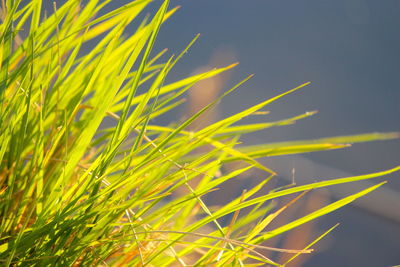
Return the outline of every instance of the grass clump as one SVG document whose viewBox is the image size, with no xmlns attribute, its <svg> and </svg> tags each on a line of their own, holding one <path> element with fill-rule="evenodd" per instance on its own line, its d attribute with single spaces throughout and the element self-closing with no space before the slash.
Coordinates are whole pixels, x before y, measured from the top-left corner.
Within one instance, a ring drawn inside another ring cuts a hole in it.
<svg viewBox="0 0 400 267">
<path fill-rule="evenodd" d="M 272 211 L 270 201 L 281 197 L 293 195 L 313 189 L 378 177 L 397 171 L 400 167 L 377 173 L 275 189 L 261 196 L 257 194 L 276 174 L 257 160 L 263 157 L 344 148 L 350 143 L 395 138 L 397 134 L 370 134 L 250 146 L 237 146 L 241 134 L 293 123 L 314 113 L 307 113 L 277 122 L 237 125 L 240 120 L 257 112 L 272 102 L 304 87 L 307 83 L 194 132 L 187 130 L 189 125 L 251 77 L 246 78 L 181 124 L 174 126 L 153 125 L 152 120 L 182 103 L 180 96 L 198 82 L 231 69 L 234 65 L 205 72 L 165 85 L 167 75 L 197 37 L 177 56 L 171 56 L 159 64 L 165 50 L 152 57 L 152 50 L 159 28 L 177 9 L 168 9 L 168 1 L 163 1 L 154 16 L 145 18 L 129 36 L 123 35 L 151 1 L 137 0 L 110 11 L 102 12 L 110 1 L 91 0 L 81 6 L 80 1 L 68 0 L 48 14 L 44 14 L 41 1 L 2 0 L 0 34 L 0 258 L 3 266 L 126 266 L 168 266 L 183 265 L 212 266 L 243 265 L 254 263 L 280 265 L 262 254 L 265 249 L 294 255 L 292 259 L 301 254 L 311 252 L 309 246 L 301 250 L 270 248 L 262 243 L 345 205 L 382 185 L 378 184 L 328 205 L 305 216 L 268 231 L 267 227 L 287 206 Z M 217 209 L 210 208 L 203 200 L 205 195 L 253 168 L 262 169 L 265 180 Z M 231 215 L 230 224 L 221 224 L 227 215 Z M 113 120 L 112 126 L 103 126 L 104 120 Z M 229 168 L 224 167 L 231 162 L 242 162 Z M 83 48 L 90 44 L 90 50 Z"/>
</svg>

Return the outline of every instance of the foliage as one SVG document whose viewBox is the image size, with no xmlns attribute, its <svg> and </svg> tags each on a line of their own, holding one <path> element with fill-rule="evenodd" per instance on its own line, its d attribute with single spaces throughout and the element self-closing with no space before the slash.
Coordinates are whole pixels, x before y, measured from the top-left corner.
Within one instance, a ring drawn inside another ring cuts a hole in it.
<svg viewBox="0 0 400 267">
<path fill-rule="evenodd" d="M 41 1 L 3 0 L 0 33 L 0 256 L 2 265 L 64 266 L 93 265 L 171 266 L 177 263 L 220 266 L 259 263 L 277 264 L 263 255 L 263 249 L 298 255 L 311 252 L 308 248 L 303 250 L 278 249 L 262 246 L 263 242 L 341 207 L 377 188 L 379 184 L 337 201 L 303 217 L 275 229 L 264 230 L 284 209 L 272 210 L 271 200 L 313 189 L 378 177 L 397 171 L 399 167 L 382 172 L 277 189 L 261 196 L 255 195 L 276 174 L 256 159 L 263 157 L 344 148 L 350 143 L 395 138 L 397 134 L 371 134 L 250 146 L 238 145 L 241 134 L 293 123 L 314 113 L 308 113 L 276 122 L 237 125 L 241 119 L 258 112 L 270 103 L 307 85 L 307 83 L 194 132 L 186 127 L 251 77 L 246 78 L 194 115 L 178 125 L 165 126 L 153 125 L 153 119 L 183 103 L 180 97 L 196 83 L 231 69 L 235 64 L 202 73 L 165 85 L 166 76 L 198 36 L 178 55 L 157 63 L 166 51 L 152 56 L 152 48 L 161 25 L 175 12 L 176 8 L 168 9 L 168 1 L 163 1 L 155 15 L 144 19 L 133 34 L 125 35 L 126 31 L 149 4 L 151 0 L 136 0 L 109 12 L 101 12 L 110 1 L 89 0 L 84 6 L 75 0 L 70 0 L 44 15 Z M 203 200 L 204 196 L 231 179 L 237 179 L 252 168 L 261 169 L 265 178 L 263 182 L 217 209 L 211 209 Z M 231 222 L 225 225 L 220 222 L 230 214 Z M 238 212 L 252 206 L 251 212 Z M 238 164 L 226 166 L 233 162 L 242 162 Z"/>
</svg>

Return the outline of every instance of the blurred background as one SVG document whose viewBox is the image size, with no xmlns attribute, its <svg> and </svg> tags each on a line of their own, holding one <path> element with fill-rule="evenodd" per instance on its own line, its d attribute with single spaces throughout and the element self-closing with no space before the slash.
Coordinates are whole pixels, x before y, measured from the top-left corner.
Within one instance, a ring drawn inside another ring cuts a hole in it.
<svg viewBox="0 0 400 267">
<path fill-rule="evenodd" d="M 318 109 L 318 114 L 291 126 L 274 128 L 249 136 L 245 140 L 246 144 L 250 144 L 355 134 L 371 132 L 400 131 L 400 0 L 377 1 L 373 0 L 299 0 L 295 1 L 261 0 L 174 0 L 170 6 L 181 5 L 181 9 L 162 27 L 156 49 L 169 48 L 173 54 L 178 52 L 199 32 L 202 37 L 177 66 L 170 77 L 170 82 L 204 68 L 223 66 L 239 60 L 240 65 L 226 75 L 198 86 L 194 91 L 192 99 L 203 94 L 207 98 L 237 82 L 253 72 L 256 76 L 221 103 L 218 111 L 212 115 L 221 118 L 243 109 L 307 81 L 313 82 L 310 86 L 267 107 L 270 113 L 264 117 L 257 117 L 257 121 L 271 121 Z M 298 229 L 296 233 L 272 244 L 294 248 L 302 248 L 320 233 L 339 222 L 340 226 L 326 238 L 316 245 L 316 252 L 309 257 L 304 257 L 292 266 L 392 266 L 400 263 L 400 177 L 397 173 L 383 178 L 389 181 L 385 187 L 336 212 L 324 217 L 317 222 Z M 267 159 L 266 164 L 279 173 L 278 184 L 289 184 L 293 176 L 298 184 L 329 178 L 363 174 L 392 168 L 400 163 L 400 140 L 357 144 L 347 149 L 288 157 Z M 307 197 L 287 215 L 296 217 L 338 198 L 355 192 L 370 185 L 364 183 L 333 188 Z M 186 107 L 174 114 L 176 119 L 186 115 L 192 108 Z M 255 181 L 248 180 L 236 186 L 237 192 Z M 263 179 L 255 173 L 253 179 Z"/>
<path fill-rule="evenodd" d="M 400 0 L 291 0 L 171 0 L 171 7 L 180 5 L 181 9 L 163 25 L 158 38 L 155 53 L 169 47 L 171 53 L 179 53 L 198 32 L 202 37 L 178 64 L 167 82 L 175 81 L 202 69 L 224 66 L 239 61 L 240 65 L 230 72 L 197 85 L 189 96 L 188 105 L 152 123 L 162 124 L 185 117 L 217 95 L 250 74 L 256 74 L 253 78 L 233 94 L 229 96 L 202 123 L 209 123 L 218 118 L 222 118 L 311 80 L 311 85 L 268 106 L 269 114 L 257 117 L 257 121 L 272 121 L 318 109 L 318 114 L 290 126 L 274 128 L 248 136 L 243 140 L 247 144 L 252 144 L 376 132 L 400 131 Z M 289 219 L 297 218 L 330 202 L 367 187 L 373 182 L 389 180 L 385 186 L 348 206 L 318 220 L 297 229 L 283 239 L 270 241 L 269 245 L 301 249 L 323 232 L 339 222 L 339 227 L 315 246 L 316 252 L 309 256 L 300 257 L 292 266 L 361 266 L 365 267 L 392 266 L 400 264 L 400 174 L 395 174 L 375 181 L 320 190 L 310 193 L 284 214 L 275 224 L 282 224 Z M 275 185 L 287 185 L 294 179 L 297 184 L 385 170 L 400 164 L 400 140 L 357 144 L 347 149 L 288 157 L 265 158 L 265 163 L 278 173 Z M 221 197 L 226 199 L 265 178 L 264 174 L 253 172 L 252 176 L 230 185 L 225 191 L 212 195 L 208 201 L 217 205 Z M 112 1 L 109 7 L 122 5 L 125 1 Z M 147 11 L 153 14 L 158 1 Z M 52 1 L 46 1 L 47 8 L 52 11 Z M 285 257 L 278 255 L 279 262 L 285 262 Z M 56 1 L 60 7 L 62 1 Z"/>
</svg>

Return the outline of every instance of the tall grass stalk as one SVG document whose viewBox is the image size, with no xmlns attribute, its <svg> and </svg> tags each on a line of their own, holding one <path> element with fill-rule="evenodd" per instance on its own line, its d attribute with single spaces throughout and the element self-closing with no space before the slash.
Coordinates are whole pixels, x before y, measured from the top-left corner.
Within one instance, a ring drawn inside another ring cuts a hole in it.
<svg viewBox="0 0 400 267">
<path fill-rule="evenodd" d="M 253 124 L 239 124 L 242 119 L 260 111 L 269 104 L 308 85 L 304 84 L 196 131 L 190 131 L 188 127 L 208 110 L 252 77 L 247 77 L 185 121 L 173 126 L 153 125 L 154 119 L 183 103 L 181 96 L 198 82 L 234 68 L 235 64 L 209 71 L 166 84 L 166 76 L 190 47 L 198 36 L 177 56 L 165 56 L 166 51 L 152 51 L 160 27 L 177 9 L 168 7 L 168 1 L 158 1 L 158 11 L 138 24 L 141 12 L 153 1 L 137 0 L 110 11 L 107 6 L 111 1 L 90 0 L 84 5 L 75 0 L 68 0 L 50 12 L 44 13 L 41 0 L 3 0 L 1 8 L 0 45 L 0 259 L 2 266 L 171 266 L 195 264 L 199 266 L 242 266 L 252 263 L 280 265 L 265 256 L 264 250 L 293 254 L 291 260 L 300 255 L 311 252 L 310 246 L 300 249 L 266 247 L 266 241 L 339 208 L 380 187 L 381 183 L 334 202 L 305 216 L 274 229 L 268 228 L 271 222 L 284 211 L 285 207 L 273 208 L 270 201 L 290 195 L 295 201 L 309 190 L 378 177 L 398 171 L 400 167 L 381 172 L 276 189 L 262 195 L 256 195 L 276 174 L 258 160 L 264 157 L 345 148 L 352 143 L 397 138 L 395 133 L 379 133 L 250 146 L 238 145 L 242 134 L 290 124 L 314 114 L 310 112 L 279 121 Z M 254 168 L 262 171 L 264 181 L 216 209 L 208 206 L 204 196 Z M 136 24 L 134 34 L 125 34 Z"/>
</svg>

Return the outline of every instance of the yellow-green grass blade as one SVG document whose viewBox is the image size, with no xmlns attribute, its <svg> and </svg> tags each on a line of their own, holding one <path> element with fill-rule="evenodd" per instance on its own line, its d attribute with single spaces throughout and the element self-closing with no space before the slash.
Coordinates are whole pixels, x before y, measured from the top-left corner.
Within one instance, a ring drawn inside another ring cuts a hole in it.
<svg viewBox="0 0 400 267">
<path fill-rule="evenodd" d="M 194 189 L 194 195 L 198 195 L 200 191 L 206 192 L 211 190 L 215 188 L 226 181 L 238 176 L 250 169 L 252 166 L 247 167 L 222 174 L 220 174 L 218 178 L 217 174 L 221 172 L 221 167 L 219 164 L 207 171 L 206 173 L 202 174 L 202 178 Z M 185 209 L 181 212 L 180 220 L 177 220 L 177 226 L 181 225 L 183 227 L 184 223 L 186 223 L 188 217 L 190 219 L 190 214 L 197 203 L 193 202 L 192 204 L 187 205 Z M 224 159 L 227 155 L 227 153 L 223 153 L 214 160 L 219 162 Z M 227 146 L 233 147 L 237 140 L 234 139 L 229 141 L 227 144 Z"/>
<path fill-rule="evenodd" d="M 131 164 L 132 158 L 136 153 L 144 138 L 150 118 L 154 111 L 158 100 L 159 92 L 160 87 L 163 83 L 167 74 L 167 69 L 173 57 L 166 63 L 164 68 L 161 70 L 160 74 L 153 83 L 149 90 L 147 95 L 148 95 L 147 99 L 137 106 L 133 113 L 128 120 L 127 123 L 133 122 L 137 118 L 143 113 L 144 113 L 148 102 L 152 97 L 155 93 L 156 96 L 149 110 L 147 115 L 145 115 L 141 128 L 130 151 L 130 159 L 127 164 L 125 171 L 127 171 Z M 132 127 L 137 128 L 138 124 Z M 142 119 L 138 120 L 142 122 Z"/>
<path fill-rule="evenodd" d="M 295 123 L 299 120 L 309 117 L 317 113 L 316 111 L 310 111 L 312 112 L 307 112 L 303 114 L 286 119 L 281 120 L 273 122 L 259 123 L 251 124 L 237 125 L 218 130 L 218 135 L 228 136 L 249 133 L 266 129 L 273 127 L 291 125 Z"/>
<path fill-rule="evenodd" d="M 237 199 L 239 202 L 239 203 L 249 198 L 259 191 L 269 180 L 272 176 L 270 176 L 269 179 L 267 179 L 262 182 L 247 192 L 245 192 L 242 196 Z M 222 217 L 223 216 L 215 216 L 216 213 L 219 213 L 219 210 L 209 217 L 204 218 L 207 219 L 207 218 L 211 219 L 204 224 L 199 225 L 198 226 L 196 222 L 186 227 L 186 229 L 190 229 L 190 232 L 192 232 L 207 224 L 208 223 L 212 222 L 215 219 Z M 170 245 L 172 245 L 176 242 L 178 242 L 182 237 L 183 239 L 184 235 L 182 235 L 172 241 L 171 241 Z M 237 209 L 235 210 L 239 210 L 241 209 Z"/>
<path fill-rule="evenodd" d="M 290 154 L 303 153 L 322 150 L 336 149 L 346 147 L 350 144 L 364 142 L 395 139 L 399 138 L 399 133 L 393 132 L 391 133 L 375 133 L 356 135 L 325 138 L 308 140 L 285 142 L 281 142 L 262 145 L 239 147 L 238 150 L 244 153 L 246 153 L 251 157 L 257 158 L 262 157 Z"/>
<path fill-rule="evenodd" d="M 135 169 L 136 170 L 138 169 L 147 163 L 159 150 L 159 149 L 163 149 L 170 141 L 184 129 L 200 116 L 202 114 L 212 107 L 216 105 L 221 99 L 236 89 L 245 82 L 253 76 L 249 76 L 237 84 L 225 93 L 212 102 L 192 116 L 178 127 L 167 137 L 159 144 L 158 143 L 157 148 L 148 153 L 144 159 Z"/>
<path fill-rule="evenodd" d="M 195 230 L 204 225 L 208 224 L 212 219 L 221 217 L 231 213 L 237 210 L 245 208 L 253 205 L 280 197 L 285 196 L 292 194 L 309 190 L 341 184 L 376 178 L 396 172 L 400 170 L 400 166 L 384 171 L 380 172 L 357 176 L 335 179 L 304 185 L 278 191 L 240 203 L 241 202 L 237 199 L 231 202 L 216 212 L 214 214 L 214 218 L 210 218 L 208 217 L 200 220 L 189 227 L 184 231 L 191 231 Z"/>
<path fill-rule="evenodd" d="M 114 33 L 114 37 L 115 39 L 115 35 Z M 124 77 L 123 74 L 122 77 Z M 121 81 L 120 83 L 122 83 Z M 127 69 L 127 68 L 126 67 L 126 69 Z"/>
<path fill-rule="evenodd" d="M 139 67 L 139 70 L 134 78 L 133 87 L 126 101 L 127 104 L 129 102 L 129 98 L 133 98 L 138 85 L 140 81 L 140 77 L 144 70 L 147 63 L 147 59 L 151 50 L 153 44 L 155 40 L 155 36 L 162 22 L 164 13 L 165 13 L 167 7 L 167 3 L 166 1 L 153 20 L 152 27 L 148 28 L 147 38 L 142 39 L 140 41 L 139 47 L 136 48 L 133 53 L 131 58 L 136 59 L 138 56 L 142 48 L 145 44 L 148 37 L 149 38 L 149 42 L 143 56 L 142 61 Z M 126 121 L 127 114 L 129 113 L 130 105 L 126 104 L 117 125 L 116 129 L 103 157 L 104 160 L 100 163 L 99 167 L 103 172 L 107 166 L 112 160 L 115 155 L 116 148 L 125 138 L 128 134 L 131 129 L 130 129 L 133 122 L 129 120 Z M 156 85 L 151 93 L 156 89 Z M 120 136 L 122 130 L 122 138 Z M 115 151 L 112 154 L 111 151 Z M 135 61 L 131 61 L 132 63 Z"/>
<path fill-rule="evenodd" d="M 308 249 L 312 247 L 312 246 L 318 242 L 323 238 L 328 235 L 328 234 L 339 226 L 339 224 L 337 224 L 330 228 L 314 240 L 308 245 L 303 249 Z M 301 253 L 297 253 L 283 264 L 283 266 L 285 266 L 296 258 L 301 255 Z"/>
<path fill-rule="evenodd" d="M 217 132 L 222 129 L 242 119 L 243 118 L 248 116 L 258 111 L 262 108 L 271 103 L 279 99 L 300 89 L 310 84 L 309 82 L 303 84 L 284 93 L 278 95 L 272 98 L 262 102 L 254 106 L 236 114 L 206 127 L 203 129 L 195 133 L 196 136 L 200 136 L 208 132 Z"/>
<path fill-rule="evenodd" d="M 190 145 L 194 147 L 196 144 L 199 146 L 203 145 L 202 142 L 206 143 L 208 145 L 212 145 L 213 147 L 221 149 L 223 152 L 227 153 L 232 156 L 221 161 L 224 162 L 232 161 L 231 158 L 236 160 L 239 159 L 245 161 L 262 170 L 273 175 L 275 173 L 267 167 L 263 165 L 247 154 L 240 151 L 231 146 L 227 146 L 223 143 L 211 138 L 213 134 L 212 132 L 208 132 L 201 136 L 197 136 L 196 134 L 190 132 L 184 131 L 179 132 L 189 137 Z M 152 125 L 153 126 L 149 126 L 149 129 L 155 129 L 163 131 L 171 132 L 172 130 L 168 128 L 156 126 Z M 173 145 L 174 146 L 169 147 L 167 151 L 174 150 L 183 145 L 183 144 L 179 142 Z M 191 156 L 185 160 L 189 160 L 197 156 Z M 193 138 L 196 141 L 192 141 Z"/>
<path fill-rule="evenodd" d="M 282 213 L 290 206 L 292 205 L 305 195 L 305 194 L 310 191 L 304 191 L 298 196 L 280 208 L 278 210 L 271 213 L 267 216 L 254 227 L 250 230 L 245 239 L 244 242 L 249 242 L 256 236 L 260 233 L 277 217 Z"/>
<path fill-rule="evenodd" d="M 126 135 L 128 132 L 128 128 L 132 127 L 136 128 L 142 120 L 138 118 L 143 114 L 143 113 L 148 105 L 149 101 L 153 98 L 157 98 L 159 94 L 159 90 L 162 84 L 166 77 L 169 65 L 171 64 L 172 56 L 166 63 L 163 69 L 159 73 L 148 90 L 145 96 L 146 96 L 135 108 L 132 113 L 126 121 L 125 126 L 126 124 L 126 129 L 122 129 L 122 133 Z M 149 114 L 151 114 L 154 109 L 158 99 L 155 99 Z M 148 116 L 144 122 L 143 126 L 147 126 L 148 120 Z M 131 152 L 137 149 L 138 142 L 133 147 Z"/>
<path fill-rule="evenodd" d="M 39 26 L 42 6 L 42 0 L 32 0 L 32 5 L 33 11 L 31 23 L 30 27 L 30 31 L 33 33 L 35 32 L 38 27 Z"/>
<path fill-rule="evenodd" d="M 53 33 L 56 31 L 55 25 L 58 25 L 62 18 L 73 12 L 69 12 L 75 9 L 78 1 L 68 1 L 55 12 L 46 19 L 40 23 L 36 29 L 35 35 L 36 39 L 35 40 L 40 47 L 45 40 Z M 28 43 L 27 38 L 18 48 L 13 55 L 13 61 L 17 61 L 25 51 L 24 47 L 26 47 Z M 17 26 L 17 30 L 23 26 L 23 19 Z M 35 51 L 35 56 L 41 55 L 43 51 Z M 34 5 L 30 4 L 30 12 L 33 12 L 33 6 Z M 44 51 L 47 51 L 48 46 L 43 46 Z M 25 13 L 26 20 L 28 17 Z M 55 42 L 55 46 L 56 44 L 59 42 Z"/>
<path fill-rule="evenodd" d="M 6 197 L 4 198 L 8 200 L 6 202 L 5 209 L 6 213 L 9 212 L 12 214 L 13 218 L 9 218 L 3 221 L 3 223 L 8 220 L 8 223 L 11 223 L 15 218 L 15 213 L 11 212 L 12 207 L 11 205 L 14 192 L 14 188 L 18 188 L 17 178 L 22 175 L 22 168 L 24 160 L 22 156 L 25 145 L 27 143 L 27 139 L 29 127 L 29 116 L 31 116 L 31 109 L 33 89 L 32 87 L 33 79 L 33 70 L 34 66 L 33 61 L 33 55 L 30 59 L 31 63 L 29 74 L 27 76 L 27 80 L 29 80 L 27 87 L 26 95 L 24 95 L 25 100 L 23 106 L 24 112 L 20 112 L 23 114 L 19 126 L 17 123 L 15 129 L 13 129 L 13 136 L 10 143 L 10 148 L 8 160 L 8 167 L 11 168 L 12 164 L 16 171 L 12 172 L 7 182 L 8 182 L 7 186 L 8 188 Z M 34 39 L 30 38 L 30 49 L 33 50 L 33 40 Z M 7 229 L 12 226 L 9 225 L 4 227 Z"/>
<path fill-rule="evenodd" d="M 345 148 L 351 146 L 348 144 L 338 144 L 326 143 L 324 144 L 312 144 L 296 145 L 280 146 L 276 146 L 276 148 L 271 148 L 256 150 L 249 150 L 245 149 L 247 156 L 253 158 L 259 158 L 271 156 L 276 156 L 294 154 L 299 154 L 319 151 L 330 150 Z M 242 159 L 239 157 L 230 157 L 225 162 L 235 161 Z M 240 145 L 237 149 L 238 151 L 242 152 Z"/>
<path fill-rule="evenodd" d="M 145 97 L 139 104 L 136 108 L 133 113 L 130 117 L 128 122 L 126 124 L 131 125 L 134 120 L 142 113 L 145 107 L 148 102 L 153 97 L 153 91 L 157 88 L 158 88 L 157 93 L 157 99 L 160 93 L 160 88 L 165 78 L 168 73 L 177 62 L 188 50 L 194 43 L 198 38 L 199 36 L 198 34 L 186 47 L 178 56 L 174 61 L 170 63 L 172 59 L 172 58 L 166 63 L 164 68 L 160 73 L 158 77 L 153 83 Z M 147 126 L 150 116 L 152 112 L 155 108 L 155 105 L 157 101 L 155 99 L 152 109 L 149 116 L 146 121 L 148 121 L 143 125 Z M 132 147 L 131 154 L 132 156 L 132 152 L 136 150 L 137 148 L 138 143 L 136 142 L 134 146 Z M 139 136 L 137 140 L 140 140 L 141 136 Z M 176 98 L 178 95 L 173 96 Z"/>
<path fill-rule="evenodd" d="M 236 229 L 240 230 L 240 228 L 246 229 L 252 224 L 259 218 L 265 215 L 272 207 L 271 205 L 262 208 L 258 210 L 253 210 L 246 215 L 248 216 L 244 216 L 240 217 L 235 225 Z M 193 246 L 188 245 L 188 246 L 180 251 L 178 255 L 181 257 L 186 255 L 190 253 L 195 249 L 195 248 L 194 244 Z M 209 238 L 201 238 L 197 240 L 196 239 L 196 243 L 201 244 L 208 244 L 213 241 Z M 208 234 L 211 236 L 216 236 L 218 233 L 218 231 L 214 231 Z M 178 227 L 177 227 L 177 229 L 182 229 Z M 242 238 L 236 238 L 237 240 Z"/>
<path fill-rule="evenodd" d="M 168 1 L 164 1 L 158 12 L 153 20 L 152 27 L 150 30 L 151 34 L 141 62 L 138 68 L 137 74 L 135 75 L 131 90 L 130 90 L 126 100 L 119 120 L 114 134 L 110 144 L 113 145 L 119 140 L 121 132 L 124 127 L 124 131 L 122 132 L 122 136 L 125 136 L 127 134 L 128 128 L 131 125 L 124 124 L 128 115 L 128 113 L 132 104 L 132 100 L 134 97 L 142 74 L 144 70 L 147 63 L 148 58 L 152 49 L 157 34 L 161 25 L 163 18 L 168 6 Z"/>
<path fill-rule="evenodd" d="M 203 73 L 192 76 L 170 84 L 166 85 L 163 86 L 160 90 L 160 95 L 161 95 L 177 90 L 177 89 L 185 87 L 194 83 L 195 82 L 200 81 L 204 79 L 210 78 L 230 69 L 236 66 L 237 64 L 236 63 L 230 65 L 226 67 L 220 68 Z M 124 104 L 125 103 L 117 103 L 126 97 L 127 96 L 123 94 L 116 96 L 116 102 L 110 111 L 112 112 L 116 112 L 122 109 Z M 136 96 L 133 100 L 131 104 L 133 105 L 139 103 L 140 103 L 145 96 L 145 94 L 144 94 Z"/>
<path fill-rule="evenodd" d="M 128 21 L 132 21 L 146 6 L 150 1 L 148 0 L 146 1 L 136 1 L 110 12 L 107 14 L 90 22 L 85 25 L 89 29 L 86 34 L 86 40 L 90 40 L 98 36 L 114 27 L 129 17 Z M 88 26 L 94 25 L 92 28 Z"/>
<path fill-rule="evenodd" d="M 129 3 L 110 12 L 102 16 L 91 21 L 84 26 L 87 27 L 100 23 L 98 22 L 101 22 L 107 20 L 113 17 L 122 13 L 124 13 L 127 11 L 132 11 L 132 8 L 135 7 L 135 9 L 138 5 L 141 8 L 142 5 L 145 4 L 152 2 L 152 0 L 138 0 Z"/>
<path fill-rule="evenodd" d="M 383 182 L 376 185 L 370 187 L 366 189 L 354 194 L 339 200 L 305 216 L 299 219 L 293 221 L 287 224 L 268 232 L 257 238 L 256 238 L 255 242 L 258 243 L 262 242 L 280 234 L 281 234 L 315 219 L 340 208 L 348 204 L 378 188 L 387 182 Z"/>
<path fill-rule="evenodd" d="M 113 95 L 118 88 L 113 88 L 113 90 L 103 91 L 104 95 L 104 101 L 101 101 L 96 109 L 91 112 L 91 120 L 87 120 L 85 123 L 86 127 L 83 128 L 82 132 L 78 136 L 75 145 L 69 152 L 69 157 L 70 159 L 67 163 L 65 167 L 65 178 L 68 179 L 72 174 L 77 164 L 80 160 L 97 129 L 101 122 L 106 111 L 112 100 Z M 95 83 L 102 70 L 105 66 L 105 60 L 99 61 L 97 67 L 95 71 L 91 76 L 85 88 L 91 88 Z M 111 53 L 114 46 L 116 42 L 116 37 L 113 42 L 109 44 L 103 56 L 105 59 Z M 73 117 L 75 112 L 78 110 L 79 102 L 75 102 L 73 105 L 73 111 L 69 120 L 70 122 Z M 59 179 L 55 186 L 59 186 L 62 181 Z M 81 94 L 81 100 L 83 97 L 84 93 Z"/>
</svg>

